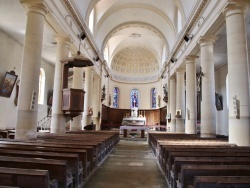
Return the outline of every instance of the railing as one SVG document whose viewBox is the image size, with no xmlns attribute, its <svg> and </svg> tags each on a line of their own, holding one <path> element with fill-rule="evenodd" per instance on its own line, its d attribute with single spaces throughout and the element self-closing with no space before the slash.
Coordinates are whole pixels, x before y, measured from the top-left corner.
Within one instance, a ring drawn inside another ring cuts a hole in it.
<svg viewBox="0 0 250 188">
<path fill-rule="evenodd" d="M 47 116 L 42 119 L 43 120 L 38 121 L 37 126 L 38 130 L 49 130 L 50 129 L 51 117 L 52 116 Z"/>
</svg>

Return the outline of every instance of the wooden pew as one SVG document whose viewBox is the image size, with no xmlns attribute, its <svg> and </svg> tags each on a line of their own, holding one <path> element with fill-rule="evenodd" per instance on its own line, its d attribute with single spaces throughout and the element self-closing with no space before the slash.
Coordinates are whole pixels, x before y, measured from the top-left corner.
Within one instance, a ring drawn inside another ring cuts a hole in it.
<svg viewBox="0 0 250 188">
<path fill-rule="evenodd" d="M 0 156 L 0 166 L 3 167 L 14 168 L 35 169 L 48 170 L 51 180 L 56 179 L 58 182 L 59 187 L 65 187 L 63 188 L 73 187 L 73 179 L 72 174 L 69 170 L 67 166 L 67 161 L 59 160 L 48 159 L 34 158 L 13 157 L 8 156 Z"/>
<path fill-rule="evenodd" d="M 174 160 L 174 165 L 172 166 L 171 175 L 171 187 L 175 187 L 176 188 L 176 182 L 181 173 L 181 166 L 185 164 L 192 165 L 192 164 L 203 165 L 245 165 L 250 165 L 250 158 L 246 157 L 245 158 L 235 157 L 175 157 Z"/>
<path fill-rule="evenodd" d="M 197 176 L 250 176 L 250 166 L 242 165 L 182 165 L 181 175 L 180 179 L 178 179 L 177 183 L 177 187 L 180 188 L 186 188 L 194 185 L 194 177 Z"/>
<path fill-rule="evenodd" d="M 78 141 L 87 142 L 82 144 L 92 143 L 96 143 L 99 145 L 98 158 L 99 156 L 98 161 L 100 162 L 104 159 L 106 155 L 108 155 L 117 143 L 117 138 L 116 133 L 109 133 L 109 134 L 104 132 L 102 135 L 99 131 L 97 135 L 95 132 L 86 132 L 88 133 L 82 132 L 83 133 L 73 134 L 56 134 L 52 133 L 48 134 L 38 134 L 36 139 L 34 140 L 61 140 L 75 141 L 80 142 Z"/>
<path fill-rule="evenodd" d="M 79 187 L 77 186 L 80 185 L 83 180 L 82 178 L 83 176 L 83 170 L 80 164 L 79 163 L 79 156 L 78 154 L 70 153 L 65 153 L 45 152 L 37 151 L 17 150 L 13 150 L 1 149 L 0 152 L 0 156 L 22 157 L 29 158 L 35 158 L 50 159 L 63 160 L 67 161 L 68 168 L 72 170 L 73 175 L 74 179 L 74 183 L 75 187 Z"/>
<path fill-rule="evenodd" d="M 219 157 L 223 158 L 228 157 L 244 157 L 248 158 L 250 157 L 250 153 L 231 152 L 220 152 L 219 150 L 216 152 L 209 152 L 208 150 L 201 152 L 171 152 L 169 153 L 169 157 L 167 165 L 166 176 L 170 183 L 171 175 L 170 171 L 172 166 L 174 163 L 174 158 L 179 157 Z"/>
<path fill-rule="evenodd" d="M 191 152 L 202 153 L 207 151 L 216 153 L 217 152 L 237 152 L 246 153 L 250 153 L 250 148 L 244 147 L 245 148 L 237 147 L 225 146 L 207 145 L 202 145 L 204 146 L 198 145 L 184 145 L 180 146 L 174 145 L 171 145 L 163 147 L 163 150 L 161 159 L 159 162 L 160 165 L 165 173 L 166 173 L 167 162 L 168 162 L 170 152 Z M 171 167 L 170 165 L 169 167 Z"/>
<path fill-rule="evenodd" d="M 87 142 L 85 141 L 79 141 L 81 140 L 75 141 L 68 140 L 48 139 L 38 139 L 40 138 L 30 141 L 26 141 L 25 144 L 29 143 L 39 145 L 39 144 L 42 145 L 49 147 L 52 145 L 54 147 L 59 147 L 59 144 L 61 148 L 62 147 L 80 149 L 86 149 L 88 154 L 92 156 L 90 156 L 89 155 L 88 160 L 91 164 L 91 170 L 92 170 L 98 165 L 100 161 L 101 149 L 101 143 L 97 141 L 98 142 L 92 141 Z M 58 146 L 55 146 L 56 145 Z"/>
<path fill-rule="evenodd" d="M 250 186 L 250 176 L 198 176 L 194 178 L 194 184 L 193 188 L 229 188 L 227 187 L 234 188 L 249 188 Z"/>
<path fill-rule="evenodd" d="M 29 169 L 13 168 L 0 167 L 0 184 L 3 188 L 3 186 L 10 187 L 14 187 L 12 186 L 23 188 L 34 188 L 34 184 L 36 188 L 48 188 L 52 187 L 57 188 L 58 186 L 57 181 L 55 180 L 50 181 L 49 174 L 48 170 Z"/>
<path fill-rule="evenodd" d="M 79 161 L 83 162 L 82 163 L 83 173 L 83 180 L 85 180 L 88 176 L 90 169 L 89 165 L 90 166 L 87 162 L 87 151 L 84 149 L 77 149 L 63 148 L 49 147 L 45 147 L 30 145 L 18 145 L 0 144 L 0 148 L 2 149 L 13 150 L 13 149 L 18 150 L 23 150 L 36 151 L 49 152 L 53 152 L 60 153 L 62 156 L 64 153 L 68 153 L 77 154 L 79 157 Z"/>
<path fill-rule="evenodd" d="M 50 148 L 48 147 L 54 148 L 58 148 L 63 149 L 61 148 L 68 149 L 83 149 L 87 151 L 87 160 L 89 164 L 87 164 L 88 171 L 92 171 L 95 166 L 96 161 L 95 156 L 96 151 L 94 147 L 92 146 L 84 146 L 75 144 L 74 145 L 64 144 L 63 142 L 59 143 L 51 143 L 31 141 L 24 142 L 16 140 L 10 140 L 12 141 L 6 140 L 2 140 L 1 138 L 0 145 L 6 144 L 4 145 L 8 145 L 8 147 L 13 146 L 22 146 L 20 147 L 27 146 L 39 148 L 42 147 Z"/>
<path fill-rule="evenodd" d="M 55 134 L 51 133 L 53 134 L 40 134 L 34 139 L 31 140 L 41 142 L 58 143 L 72 145 L 77 144 L 75 145 L 87 146 L 91 146 L 95 148 L 95 152 L 94 155 L 96 158 L 95 165 L 97 166 L 102 160 L 105 155 L 106 147 L 105 139 L 101 137 L 102 138 L 98 138 L 93 136 L 91 138 L 91 135 L 87 137 L 82 137 L 81 135 L 77 135 Z"/>
</svg>

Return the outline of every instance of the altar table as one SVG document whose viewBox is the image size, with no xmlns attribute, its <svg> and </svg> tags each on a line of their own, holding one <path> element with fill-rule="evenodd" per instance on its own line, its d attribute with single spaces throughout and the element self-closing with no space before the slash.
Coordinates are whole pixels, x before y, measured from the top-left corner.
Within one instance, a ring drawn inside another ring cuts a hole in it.
<svg viewBox="0 0 250 188">
<path fill-rule="evenodd" d="M 144 138 L 145 132 L 146 131 L 148 131 L 148 127 L 144 126 L 120 126 L 120 131 L 124 130 L 123 131 L 123 136 L 126 137 L 127 137 L 127 130 L 141 130 L 141 138 Z"/>
<path fill-rule="evenodd" d="M 122 125 L 146 125 L 146 118 L 144 117 L 124 117 L 122 121 Z"/>
</svg>

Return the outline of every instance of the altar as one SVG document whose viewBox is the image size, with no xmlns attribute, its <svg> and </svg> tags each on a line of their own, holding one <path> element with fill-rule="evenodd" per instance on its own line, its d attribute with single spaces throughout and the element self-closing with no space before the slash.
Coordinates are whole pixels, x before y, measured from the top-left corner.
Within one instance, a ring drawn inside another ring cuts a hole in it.
<svg viewBox="0 0 250 188">
<path fill-rule="evenodd" d="M 141 125 L 145 126 L 146 124 L 145 110 L 144 113 L 144 117 L 143 115 L 143 111 L 140 111 L 137 109 L 139 108 L 131 108 L 131 116 L 128 116 L 130 115 L 126 113 L 125 117 L 123 117 L 122 122 L 121 124 L 124 125 Z M 139 112 L 138 114 L 138 110 Z"/>
<path fill-rule="evenodd" d="M 124 117 L 122 120 L 122 125 L 144 125 L 145 127 L 146 123 L 146 118 L 144 117 Z"/>
<path fill-rule="evenodd" d="M 123 136 L 126 137 L 127 137 L 127 131 L 130 130 L 138 130 L 136 131 L 140 130 L 141 132 L 141 138 L 144 138 L 145 136 L 145 131 L 148 131 L 148 128 L 145 126 L 121 126 L 120 129 L 120 131 L 123 131 Z"/>
</svg>

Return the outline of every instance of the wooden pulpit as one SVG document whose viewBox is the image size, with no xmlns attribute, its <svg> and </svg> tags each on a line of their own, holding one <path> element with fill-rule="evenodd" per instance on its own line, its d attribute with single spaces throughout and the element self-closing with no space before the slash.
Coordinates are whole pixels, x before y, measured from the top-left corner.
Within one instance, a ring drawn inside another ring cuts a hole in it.
<svg viewBox="0 0 250 188">
<path fill-rule="evenodd" d="M 63 69 L 63 75 L 62 94 L 62 111 L 63 111 L 65 115 L 69 116 L 72 118 L 82 114 L 81 113 L 84 111 L 84 97 L 85 91 L 82 89 L 80 89 L 68 88 L 68 76 L 69 68 L 78 67 L 82 67 L 93 66 L 93 62 L 89 59 L 83 56 L 79 53 L 75 56 L 66 58 L 60 61 L 64 64 Z"/>
</svg>

